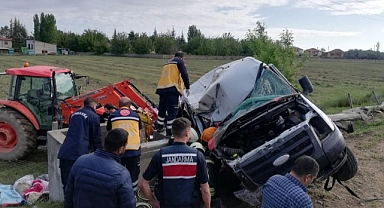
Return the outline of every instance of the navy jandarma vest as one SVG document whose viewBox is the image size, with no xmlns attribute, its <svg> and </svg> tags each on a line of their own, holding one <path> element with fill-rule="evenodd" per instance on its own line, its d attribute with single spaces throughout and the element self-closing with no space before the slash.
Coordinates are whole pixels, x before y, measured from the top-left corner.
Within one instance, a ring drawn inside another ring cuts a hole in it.
<svg viewBox="0 0 384 208">
<path fill-rule="evenodd" d="M 175 207 L 192 206 L 196 192 L 196 186 L 197 182 L 196 178 L 197 172 L 197 160 L 198 162 L 197 150 L 186 145 L 170 145 L 172 146 L 165 147 L 161 149 L 162 172 L 163 178 L 160 183 L 160 200 L 163 206 L 170 207 Z M 165 201 L 162 199 L 166 199 Z"/>
</svg>

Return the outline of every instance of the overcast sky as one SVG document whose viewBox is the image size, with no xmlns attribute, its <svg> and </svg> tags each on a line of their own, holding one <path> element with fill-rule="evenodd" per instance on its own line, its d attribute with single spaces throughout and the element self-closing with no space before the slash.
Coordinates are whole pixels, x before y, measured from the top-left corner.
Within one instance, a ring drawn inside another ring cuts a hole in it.
<svg viewBox="0 0 384 208">
<path fill-rule="evenodd" d="M 165 32 L 169 29 L 175 28 L 177 35 L 184 31 L 185 38 L 189 26 L 194 24 L 207 36 L 220 36 L 225 32 L 230 32 L 237 38 L 243 39 L 248 29 L 254 29 L 256 21 L 260 20 L 266 22 L 268 34 L 274 38 L 278 38 L 279 33 L 286 28 L 293 32 L 296 46 L 306 49 L 313 47 L 319 49 L 323 48 L 331 50 L 337 48 L 344 50 L 353 49 L 372 49 L 377 42 L 381 42 L 382 46 L 380 50 L 384 52 L 384 0 L 252 0 L 234 1 L 214 0 L 194 0 L 190 1 L 158 0 L 85 0 L 80 1 L 72 0 L 1 0 L 0 13 L 0 26 L 8 25 L 11 18 L 15 17 L 25 24 L 29 32 L 33 32 L 33 15 L 41 12 L 54 14 L 58 29 L 80 33 L 87 28 L 98 29 L 105 32 L 110 38 L 115 27 L 118 31 L 126 31 L 145 32 L 150 35 L 156 27 L 158 32 Z"/>
</svg>

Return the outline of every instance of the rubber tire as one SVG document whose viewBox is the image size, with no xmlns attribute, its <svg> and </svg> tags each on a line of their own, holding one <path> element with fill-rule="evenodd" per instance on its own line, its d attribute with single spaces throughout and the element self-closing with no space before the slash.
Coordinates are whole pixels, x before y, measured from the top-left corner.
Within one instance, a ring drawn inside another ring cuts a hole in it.
<svg viewBox="0 0 384 208">
<path fill-rule="evenodd" d="M 16 131 L 18 138 L 17 144 L 15 148 L 11 152 L 5 153 L 0 153 L 0 160 L 13 160 L 24 159 L 36 146 L 37 135 L 36 130 L 30 121 L 23 115 L 17 111 L 11 108 L 7 107 L 0 107 L 0 121 L 5 122 L 11 124 Z"/>
<path fill-rule="evenodd" d="M 350 147 L 346 147 L 346 151 L 347 157 L 346 161 L 343 165 L 334 176 L 335 177 L 339 179 L 341 181 L 346 181 L 351 179 L 357 174 L 358 170 L 358 163 L 353 153 L 349 148 Z"/>
</svg>

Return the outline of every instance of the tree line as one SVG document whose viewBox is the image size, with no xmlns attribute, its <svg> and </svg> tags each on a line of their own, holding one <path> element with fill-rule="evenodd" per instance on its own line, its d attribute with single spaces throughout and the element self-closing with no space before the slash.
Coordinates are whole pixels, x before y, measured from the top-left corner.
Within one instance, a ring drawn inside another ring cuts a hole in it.
<svg viewBox="0 0 384 208">
<path fill-rule="evenodd" d="M 80 34 L 69 31 L 67 32 L 57 29 L 55 16 L 52 14 L 44 14 L 43 11 L 40 15 L 36 14 L 33 17 L 34 28 L 32 33 L 28 34 L 25 25 L 15 18 L 10 22 L 10 26 L 1 27 L 0 35 L 13 39 L 15 43 L 14 47 L 18 52 L 21 46 L 25 46 L 25 39 L 32 39 L 55 44 L 61 48 L 68 48 L 73 51 L 82 52 L 94 52 L 98 54 L 109 52 L 119 55 L 127 53 L 146 54 L 153 52 L 159 54 L 171 54 L 178 50 L 181 50 L 192 55 L 209 55 L 224 56 L 253 55 L 249 39 L 237 39 L 230 33 L 224 33 L 220 36 L 212 37 L 206 37 L 196 25 L 190 25 L 185 37 L 183 30 L 180 35 L 176 35 L 174 28 L 165 32 L 157 32 L 156 27 L 152 34 L 140 33 L 132 31 L 128 32 L 115 30 L 110 39 L 103 31 L 92 29 L 86 29 Z"/>
<path fill-rule="evenodd" d="M 102 31 L 91 29 L 86 29 L 80 34 L 69 31 L 67 32 L 57 29 L 55 16 L 52 14 L 44 14 L 43 11 L 40 15 L 36 14 L 33 17 L 34 29 L 29 35 L 26 28 L 17 18 L 10 19 L 10 24 L 0 28 L 0 35 L 13 39 L 13 46 L 17 52 L 26 44 L 26 39 L 33 39 L 49 43 L 53 43 L 62 48 L 68 48 L 73 51 L 82 52 L 94 52 L 98 54 L 109 52 L 119 55 L 127 53 L 146 54 L 153 52 L 159 54 L 171 54 L 178 50 L 181 50 L 192 55 L 238 56 L 248 56 L 256 53 L 253 49 L 260 51 L 264 47 L 265 41 L 258 47 L 254 47 L 254 41 L 250 35 L 259 28 L 266 28 L 262 23 L 258 22 L 253 30 L 247 30 L 245 39 L 237 39 L 230 33 L 224 33 L 220 36 L 212 37 L 206 37 L 196 25 L 190 25 L 185 38 L 183 30 L 181 35 L 177 35 L 174 29 L 158 33 L 155 28 L 151 35 L 144 33 L 139 33 L 132 30 L 128 32 L 114 30 L 112 37 L 110 38 Z M 344 58 L 349 59 L 384 59 L 384 53 L 379 53 L 379 42 L 376 47 L 377 51 L 369 50 L 350 50 L 344 53 Z"/>
<path fill-rule="evenodd" d="M 347 59 L 368 59 L 379 60 L 383 60 L 384 58 L 384 53 L 379 51 L 370 50 L 352 49 L 354 50 L 349 50 L 345 52 L 344 53 L 344 58 Z"/>
<path fill-rule="evenodd" d="M 237 39 L 230 33 L 225 33 L 219 37 L 205 37 L 202 33 L 195 25 L 190 25 L 188 30 L 186 38 L 182 32 L 181 35 L 177 35 L 174 29 L 163 32 L 158 32 L 155 28 L 153 33 L 150 35 L 144 32 L 140 33 L 132 31 L 128 32 L 114 30 L 112 37 L 109 39 L 106 34 L 98 30 L 87 29 L 81 34 L 70 32 L 57 31 L 57 45 L 61 47 L 68 48 L 74 51 L 89 52 L 95 52 L 98 54 L 109 52 L 119 55 L 127 53 L 146 54 L 153 52 L 159 54 L 171 54 L 176 51 L 181 50 L 192 55 L 209 55 L 226 56 L 249 55 L 253 55 L 252 51 L 249 47 L 249 42 Z"/>
<path fill-rule="evenodd" d="M 272 63 L 291 81 L 309 57 L 303 56 L 297 61 L 295 49 L 293 46 L 293 34 L 287 30 L 282 31 L 278 40 L 274 40 L 267 35 L 265 23 L 257 22 L 255 28 L 246 32 L 246 38 L 242 39 L 237 39 L 230 33 L 224 33 L 220 36 L 212 37 L 205 36 L 201 30 L 195 25 L 190 25 L 185 37 L 183 30 L 180 35 L 176 35 L 174 28 L 165 32 L 157 32 L 156 27 L 151 35 L 145 33 L 118 31 L 114 30 L 112 37 L 110 39 L 103 31 L 91 29 L 86 29 L 80 34 L 69 31 L 67 32 L 57 29 L 56 20 L 53 14 L 44 14 L 43 11 L 40 15 L 36 14 L 33 17 L 34 26 L 33 33 L 28 35 L 25 25 L 21 24 L 16 18 L 10 21 L 10 27 L 6 26 L 0 28 L 0 35 L 13 39 L 18 45 L 14 45 L 15 50 L 20 50 L 20 47 L 25 46 L 27 39 L 33 39 L 44 42 L 53 43 L 62 48 L 68 48 L 73 51 L 82 52 L 94 52 L 98 54 L 109 52 L 119 55 L 127 53 L 146 54 L 153 52 L 159 54 L 172 54 L 177 51 L 181 50 L 192 55 L 239 56 L 254 56 L 265 63 Z"/>
</svg>

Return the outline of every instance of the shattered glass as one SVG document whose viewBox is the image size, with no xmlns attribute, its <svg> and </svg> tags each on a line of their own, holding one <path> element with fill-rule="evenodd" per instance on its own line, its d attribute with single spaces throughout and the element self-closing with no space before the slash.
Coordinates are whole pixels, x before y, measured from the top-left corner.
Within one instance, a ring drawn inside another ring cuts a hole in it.
<svg viewBox="0 0 384 208">
<path fill-rule="evenodd" d="M 233 118 L 232 116 L 231 120 L 236 119 L 241 116 L 258 106 L 275 98 L 291 94 L 296 93 L 292 87 L 279 77 L 271 70 L 265 69 L 260 77 L 257 81 L 250 95 L 250 98 L 247 99 L 232 111 Z"/>
</svg>

